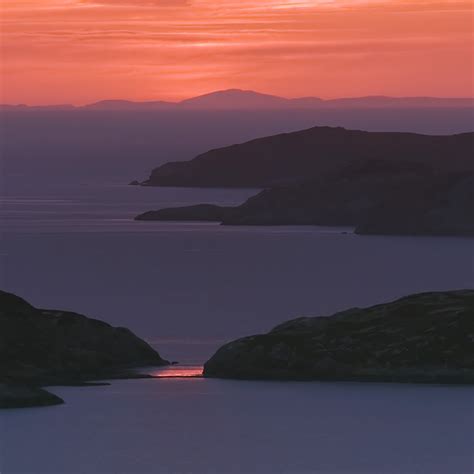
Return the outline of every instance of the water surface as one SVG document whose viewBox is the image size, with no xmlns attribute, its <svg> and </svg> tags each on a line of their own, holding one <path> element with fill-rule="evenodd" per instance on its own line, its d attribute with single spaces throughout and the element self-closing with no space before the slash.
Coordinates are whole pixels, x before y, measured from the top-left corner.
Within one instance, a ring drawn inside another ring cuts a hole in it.
<svg viewBox="0 0 474 474">
<path fill-rule="evenodd" d="M 381 384 L 252 382 L 194 379 L 159 379 L 134 381 L 116 381 L 109 387 L 83 388 L 57 388 L 53 391 L 66 399 L 67 405 L 52 408 L 17 410 L 0 413 L 0 427 L 5 435 L 1 440 L 1 473 L 95 474 L 118 473 L 176 474 L 180 473 L 251 474 L 468 474 L 472 472 L 473 427 L 472 410 L 473 392 L 471 388 Z"/>
<path fill-rule="evenodd" d="M 68 309 L 130 328 L 155 346 L 165 358 L 199 367 L 223 342 L 241 336 L 266 331 L 278 323 L 296 316 L 326 314 L 353 306 L 371 305 L 416 292 L 473 287 L 473 239 L 452 238 L 355 236 L 348 229 L 305 227 L 226 227 L 211 223 L 156 223 L 134 222 L 131 217 L 142 211 L 166 206 L 208 202 L 236 205 L 254 192 L 250 190 L 197 190 L 130 187 L 108 182 L 68 185 L 57 183 L 9 187 L 3 195 L 1 209 L 1 287 L 22 296 L 38 307 Z M 0 412 L 0 471 L 4 473 L 131 473 L 292 473 L 462 474 L 472 472 L 473 416 L 473 392 L 471 388 L 386 384 L 243 382 L 187 378 L 166 378 L 149 380 L 114 381 L 111 386 L 88 388 L 58 387 L 51 389 L 68 402 L 59 407 Z M 173 366 L 176 375 L 186 368 Z"/>
</svg>

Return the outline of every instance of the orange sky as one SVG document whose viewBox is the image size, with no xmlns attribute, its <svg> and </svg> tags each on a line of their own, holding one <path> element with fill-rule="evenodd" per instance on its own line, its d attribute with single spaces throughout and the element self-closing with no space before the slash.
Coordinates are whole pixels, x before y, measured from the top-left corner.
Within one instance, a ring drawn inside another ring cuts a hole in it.
<svg viewBox="0 0 474 474">
<path fill-rule="evenodd" d="M 219 0 L 1 0 L 2 42 L 2 65 L 1 102 L 38 104 L 69 103 L 80 104 L 102 99 L 121 98 L 137 100 L 185 98 L 218 89 L 241 88 L 291 97 L 313 95 L 327 98 L 379 94 L 392 95 L 473 96 L 473 0 Z"/>
</svg>

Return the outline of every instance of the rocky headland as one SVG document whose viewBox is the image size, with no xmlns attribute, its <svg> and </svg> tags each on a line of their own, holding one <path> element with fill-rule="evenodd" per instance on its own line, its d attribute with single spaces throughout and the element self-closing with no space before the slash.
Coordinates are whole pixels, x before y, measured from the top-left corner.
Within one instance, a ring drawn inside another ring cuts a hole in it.
<svg viewBox="0 0 474 474">
<path fill-rule="evenodd" d="M 37 309 L 16 295 L 0 291 L 0 408 L 31 406 L 38 406 L 62 403 L 61 399 L 40 388 L 49 385 L 88 385 L 90 381 L 108 378 L 132 378 L 140 376 L 130 370 L 135 367 L 146 366 L 160 366 L 169 364 L 156 351 L 126 328 L 113 327 L 105 322 L 67 311 Z"/>
<path fill-rule="evenodd" d="M 154 211 L 148 211 L 135 217 L 135 220 L 142 221 L 223 221 L 231 213 L 234 208 L 208 204 L 200 204 L 196 205 L 173 208 L 166 208 Z"/>
<path fill-rule="evenodd" d="M 197 220 L 216 221 L 228 225 L 313 225 L 354 227 L 357 234 L 439 235 L 474 236 L 474 133 L 446 136 L 431 136 L 401 133 L 373 133 L 325 127 L 317 128 L 260 139 L 243 144 L 210 151 L 188 162 L 168 163 L 155 170 L 144 185 L 175 186 L 260 186 L 266 188 L 239 206 L 233 207 L 221 207 L 209 204 L 149 211 L 136 217 L 137 220 Z"/>
<path fill-rule="evenodd" d="M 399 235 L 459 236 L 474 236 L 474 174 L 454 173 L 443 175 L 426 172 L 418 175 L 405 171 L 386 173 L 375 169 L 362 175 L 345 171 L 324 181 L 318 180 L 300 184 L 272 188 L 262 191 L 239 206 L 233 207 L 221 207 L 213 205 L 200 205 L 178 208 L 167 208 L 138 215 L 135 220 L 160 221 L 213 221 L 228 225 L 311 225 L 353 227 L 356 234 Z"/>
<path fill-rule="evenodd" d="M 395 132 L 370 132 L 333 127 L 314 127 L 306 130 L 260 138 L 244 143 L 211 150 L 189 161 L 167 163 L 153 170 L 149 179 L 140 184 L 148 186 L 226 187 L 270 188 L 315 180 L 325 180 L 353 166 L 362 169 L 366 163 L 387 169 L 391 166 L 406 169 L 412 168 L 417 172 L 429 170 L 442 174 L 446 172 L 473 171 L 473 159 L 474 133 L 437 136 Z"/>
<path fill-rule="evenodd" d="M 474 290 L 436 292 L 411 295 L 392 302 L 362 309 L 354 308 L 329 316 L 300 318 L 283 323 L 266 334 L 246 337 L 229 343 L 220 348 L 204 367 L 204 376 L 221 378 L 281 380 L 329 380 L 426 383 L 474 383 Z"/>
</svg>

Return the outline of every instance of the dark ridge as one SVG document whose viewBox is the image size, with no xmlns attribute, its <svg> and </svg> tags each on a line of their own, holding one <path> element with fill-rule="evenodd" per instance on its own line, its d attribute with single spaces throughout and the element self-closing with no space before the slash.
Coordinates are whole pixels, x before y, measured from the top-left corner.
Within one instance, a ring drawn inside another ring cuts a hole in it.
<svg viewBox="0 0 474 474">
<path fill-rule="evenodd" d="M 256 139 L 242 144 L 211 150 L 189 161 L 167 163 L 152 171 L 149 179 L 142 184 L 149 186 L 223 187 L 250 187 L 263 188 L 302 183 L 309 180 L 322 179 L 340 172 L 345 168 L 359 164 L 371 166 L 377 163 L 379 167 L 389 170 L 390 166 L 410 168 L 426 168 L 441 173 L 445 171 L 473 171 L 472 154 L 474 142 L 474 132 L 447 136 L 436 136 L 394 132 L 368 132 L 337 127 L 315 127 L 305 130 Z"/>
<path fill-rule="evenodd" d="M 268 187 L 236 208 L 229 208 L 206 204 L 176 209 L 164 209 L 148 212 L 137 217 L 141 220 L 215 220 L 227 225 L 314 225 L 355 227 L 358 234 L 436 235 L 474 236 L 474 132 L 449 136 L 434 136 L 399 133 L 378 133 L 351 131 L 340 128 L 320 127 L 293 133 L 258 139 L 243 144 L 210 151 L 188 162 L 165 164 L 154 172 L 150 181 L 173 184 L 229 186 L 246 185 Z"/>
<path fill-rule="evenodd" d="M 13 405 L 17 393 L 18 403 L 26 405 L 37 400 L 40 404 L 59 400 L 53 396 L 50 397 L 37 388 L 45 385 L 82 384 L 90 380 L 105 378 L 130 377 L 130 368 L 144 366 L 160 366 L 169 364 L 156 351 L 126 328 L 116 328 L 102 321 L 89 318 L 80 314 L 66 311 L 37 309 L 22 299 L 12 294 L 0 291 L 0 408 Z"/>
<path fill-rule="evenodd" d="M 204 377 L 248 379 L 313 380 L 350 380 L 378 382 L 445 383 L 474 383 L 474 289 L 416 294 L 395 301 L 362 309 L 354 308 L 325 317 L 300 318 L 281 324 L 266 334 L 246 337 L 229 343 L 220 348 L 204 367 Z"/>
</svg>

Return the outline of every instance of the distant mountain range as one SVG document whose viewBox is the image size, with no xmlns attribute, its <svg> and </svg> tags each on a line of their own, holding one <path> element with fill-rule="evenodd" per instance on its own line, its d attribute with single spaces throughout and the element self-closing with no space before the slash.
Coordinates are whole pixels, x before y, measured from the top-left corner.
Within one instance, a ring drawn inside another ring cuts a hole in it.
<svg viewBox="0 0 474 474">
<path fill-rule="evenodd" d="M 359 108 L 453 108 L 474 107 L 474 98 L 446 98 L 424 97 L 397 97 L 377 96 L 331 99 L 327 100 L 316 97 L 306 97 L 290 99 L 248 90 L 230 89 L 218 91 L 177 102 L 155 101 L 137 102 L 125 100 L 105 100 L 82 106 L 75 106 L 68 104 L 45 106 L 12 105 L 2 104 L 0 108 L 10 110 L 128 110 L 146 111 L 153 110 L 243 110 L 320 109 L 329 108 L 334 109 Z"/>
</svg>

